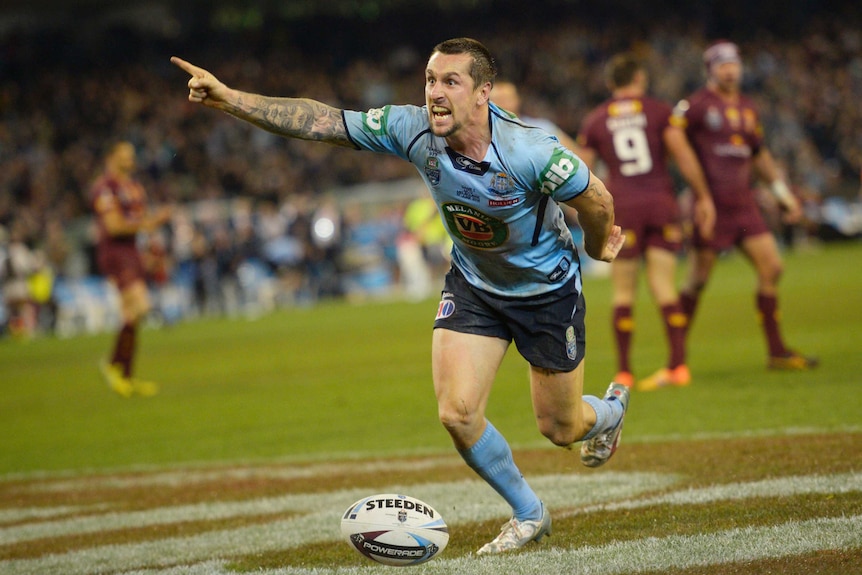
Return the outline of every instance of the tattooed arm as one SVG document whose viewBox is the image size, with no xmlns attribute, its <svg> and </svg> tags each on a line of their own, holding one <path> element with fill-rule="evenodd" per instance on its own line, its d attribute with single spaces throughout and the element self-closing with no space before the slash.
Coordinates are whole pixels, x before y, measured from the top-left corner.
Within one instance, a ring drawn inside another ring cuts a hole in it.
<svg viewBox="0 0 862 575">
<path fill-rule="evenodd" d="M 177 57 L 172 57 L 170 61 L 188 73 L 191 77 L 188 82 L 189 92 L 188 101 L 202 104 L 225 112 L 265 130 L 281 136 L 300 139 L 318 141 L 345 147 L 354 147 L 348 138 L 340 109 L 309 99 L 268 97 L 239 91 L 228 87 L 209 72 Z"/>
<path fill-rule="evenodd" d="M 565 204 L 577 209 L 579 224 L 584 233 L 584 246 L 588 255 L 595 259 L 609 262 L 614 260 L 622 247 L 625 239 L 619 226 L 614 225 L 614 209 L 613 198 L 601 180 L 591 173 L 589 182 L 585 191 Z"/>
</svg>

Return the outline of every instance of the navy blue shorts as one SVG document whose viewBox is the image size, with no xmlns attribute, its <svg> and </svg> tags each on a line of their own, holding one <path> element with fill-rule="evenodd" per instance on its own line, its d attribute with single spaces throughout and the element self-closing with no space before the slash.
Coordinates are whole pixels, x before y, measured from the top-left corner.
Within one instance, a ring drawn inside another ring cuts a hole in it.
<svg viewBox="0 0 862 575">
<path fill-rule="evenodd" d="M 575 369 L 585 356 L 585 299 L 576 287 L 574 277 L 559 289 L 549 293 L 526 298 L 503 297 L 483 291 L 469 284 L 460 272 L 453 266 L 447 274 L 434 326 L 460 332 L 499 338 L 510 342 L 514 341 L 519 352 L 531 365 L 560 372 L 569 372 Z"/>
</svg>

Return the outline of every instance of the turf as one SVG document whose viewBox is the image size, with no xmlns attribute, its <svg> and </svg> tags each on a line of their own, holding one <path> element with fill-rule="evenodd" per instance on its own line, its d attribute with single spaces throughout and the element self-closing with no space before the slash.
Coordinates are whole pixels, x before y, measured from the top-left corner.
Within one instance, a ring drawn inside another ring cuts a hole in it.
<svg viewBox="0 0 862 575">
<path fill-rule="evenodd" d="M 368 564 L 335 537 L 293 542 L 293 524 L 320 503 L 295 503 L 291 497 L 332 497 L 320 524 L 337 532 L 339 510 L 360 496 L 400 485 L 440 498 L 432 502 L 450 521 L 454 535 L 444 557 L 420 572 L 493 572 L 494 562 L 460 564 L 497 529 L 505 513 L 458 459 L 436 418 L 430 371 L 430 335 L 436 300 L 420 302 L 328 303 L 309 309 L 287 309 L 256 319 L 207 319 L 142 332 L 138 373 L 162 384 L 159 396 L 126 400 L 111 393 L 98 377 L 97 363 L 112 343 L 109 334 L 69 339 L 1 340 L 0 354 L 0 573 L 114 573 L 146 567 L 169 573 L 220 573 L 238 570 L 298 573 L 305 569 L 359 569 Z M 511 441 L 524 474 L 544 490 L 569 489 L 567 481 L 599 481 L 572 488 L 598 500 L 554 500 L 555 535 L 550 544 L 525 553 L 524 573 L 534 561 L 548 561 L 549 570 L 575 561 L 584 573 L 845 573 L 862 560 L 862 542 L 855 523 L 862 514 L 859 480 L 862 469 L 862 401 L 858 395 L 862 314 L 862 245 L 850 243 L 786 253 L 781 298 L 784 331 L 791 345 L 821 358 L 822 367 L 812 372 L 786 373 L 765 370 L 765 347 L 754 313 L 754 276 L 744 259 L 734 255 L 720 260 L 691 333 L 689 354 L 694 380 L 690 387 L 634 394 L 621 452 L 598 473 L 583 470 L 566 452 L 551 448 L 538 435 L 531 414 L 524 362 L 513 348 L 505 361 L 491 399 L 488 416 Z M 588 336 L 586 393 L 601 394 L 615 369 L 609 326 L 610 280 L 592 276 L 586 280 Z M 666 352 L 657 311 L 644 292 L 638 300 L 634 363 L 638 376 L 662 366 Z M 713 546 L 734 544 L 736 529 L 747 529 L 765 549 L 710 554 Z M 604 555 L 610 541 L 643 556 L 641 563 L 618 565 Z M 616 484 L 631 507 L 602 511 L 603 494 Z M 674 504 L 648 502 L 663 495 L 686 499 L 701 494 L 705 501 Z M 792 487 L 773 497 L 764 495 L 778 479 Z M 691 544 L 691 554 L 678 556 L 676 538 Z M 831 477 L 843 488 L 817 486 Z M 858 534 L 848 547 L 842 529 Z M 470 507 L 487 496 L 488 509 Z M 738 489 L 741 501 L 726 495 Z"/>
</svg>

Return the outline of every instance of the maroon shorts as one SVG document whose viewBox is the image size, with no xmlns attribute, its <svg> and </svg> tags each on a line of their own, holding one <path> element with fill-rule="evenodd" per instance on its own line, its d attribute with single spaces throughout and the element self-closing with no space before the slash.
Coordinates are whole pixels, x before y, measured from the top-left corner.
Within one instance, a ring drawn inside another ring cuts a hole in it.
<svg viewBox="0 0 862 575">
<path fill-rule="evenodd" d="M 702 238 L 696 228 L 694 234 L 694 247 L 699 248 L 711 249 L 717 252 L 727 251 L 741 243 L 746 238 L 770 232 L 757 204 L 748 206 L 716 206 L 716 221 L 713 239 L 708 241 Z"/>
<path fill-rule="evenodd" d="M 128 242 L 101 242 L 97 249 L 97 262 L 100 273 L 115 282 L 118 288 L 122 290 L 138 280 L 145 280 L 145 271 L 142 259 L 133 240 Z"/>
<path fill-rule="evenodd" d="M 626 205 L 620 201 L 615 207 L 615 224 L 620 226 L 626 239 L 625 243 L 619 254 L 618 258 L 629 259 L 642 257 L 648 247 L 655 247 L 674 252 L 682 250 L 683 236 L 680 220 L 680 209 L 675 197 L 668 195 L 660 195 L 656 200 L 646 204 Z"/>
</svg>

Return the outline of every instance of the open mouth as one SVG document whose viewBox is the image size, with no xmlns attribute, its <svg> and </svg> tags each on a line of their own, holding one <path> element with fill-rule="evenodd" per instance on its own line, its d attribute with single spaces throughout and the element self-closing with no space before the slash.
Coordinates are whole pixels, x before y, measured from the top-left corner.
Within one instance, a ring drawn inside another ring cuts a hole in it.
<svg viewBox="0 0 862 575">
<path fill-rule="evenodd" d="M 441 119 L 447 117 L 451 115 L 451 111 L 445 108 L 437 106 L 433 106 L 431 110 L 432 115 L 436 119 Z"/>
</svg>

